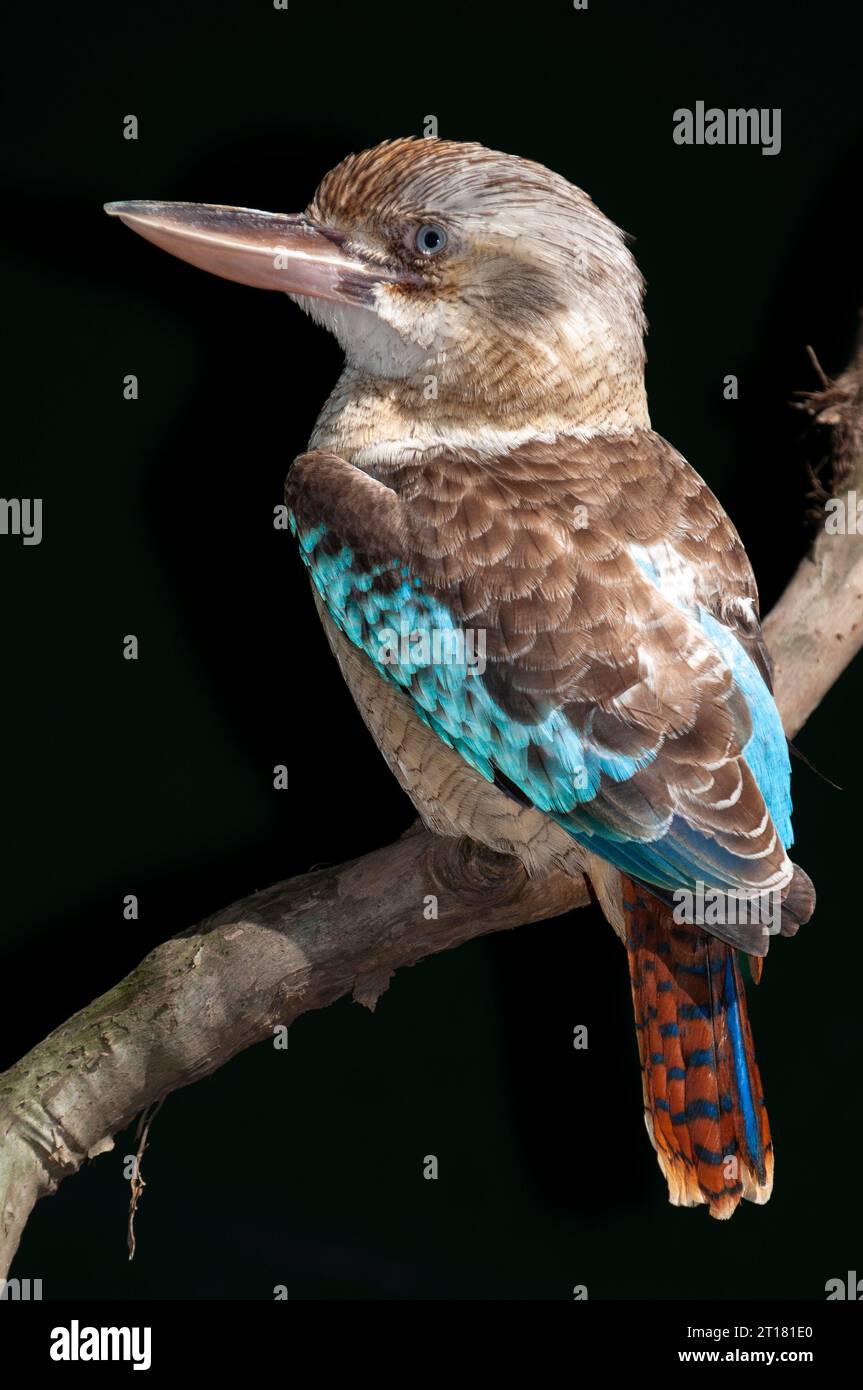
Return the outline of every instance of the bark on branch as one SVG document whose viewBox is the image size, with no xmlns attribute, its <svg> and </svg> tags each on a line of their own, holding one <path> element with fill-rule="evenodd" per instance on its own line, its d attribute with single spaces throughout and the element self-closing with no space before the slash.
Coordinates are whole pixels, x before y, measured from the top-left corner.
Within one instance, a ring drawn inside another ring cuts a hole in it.
<svg viewBox="0 0 863 1390">
<path fill-rule="evenodd" d="M 290 879 L 232 905 L 153 950 L 130 975 L 51 1034 L 0 1078 L 0 1278 L 6 1274 L 34 1204 L 89 1159 L 113 1147 L 113 1136 L 172 1091 L 213 1073 L 239 1051 L 271 1035 L 274 1027 L 350 994 L 372 1009 L 395 970 L 479 936 L 556 916 L 589 901 L 585 880 L 557 874 L 530 882 L 517 861 L 493 854 L 468 841 L 446 840 L 419 829 L 389 847 L 341 866 Z M 776 666 L 777 700 L 789 737 L 796 733 L 863 643 L 863 536 L 852 533 L 829 535 L 823 528 L 764 626 Z M 832 490 L 839 497 L 863 488 L 863 349 L 843 376 L 806 398 L 803 408 L 834 435 Z M 423 901 L 432 893 L 438 900 L 438 918 L 426 920 Z"/>
</svg>

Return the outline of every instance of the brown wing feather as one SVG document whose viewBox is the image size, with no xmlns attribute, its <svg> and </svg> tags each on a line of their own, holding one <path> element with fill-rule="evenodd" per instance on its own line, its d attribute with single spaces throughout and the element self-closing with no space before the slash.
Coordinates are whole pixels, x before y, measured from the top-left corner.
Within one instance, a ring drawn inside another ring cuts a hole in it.
<svg viewBox="0 0 863 1390">
<path fill-rule="evenodd" d="M 695 621 L 645 576 L 629 547 L 670 547 L 687 569 L 693 606 L 700 603 L 758 651 L 757 593 L 749 564 L 736 532 L 705 484 L 670 446 L 650 432 L 632 435 L 526 444 L 496 459 L 446 451 L 382 469 L 378 480 L 331 455 L 311 454 L 297 461 L 288 483 L 291 500 L 307 526 L 325 521 L 336 545 L 341 540 L 370 561 L 395 554 L 406 559 L 425 590 L 447 605 L 458 623 L 486 632 L 488 669 L 483 677 L 506 716 L 523 724 L 537 723 L 557 708 L 606 753 L 653 759 L 625 783 L 604 778 L 590 815 L 634 838 L 657 838 L 677 815 L 734 857 L 739 885 L 754 888 L 786 880 L 791 869 L 742 752 L 752 730 L 748 710 L 726 663 Z M 533 748 L 531 771 L 539 776 L 555 750 Z"/>
</svg>

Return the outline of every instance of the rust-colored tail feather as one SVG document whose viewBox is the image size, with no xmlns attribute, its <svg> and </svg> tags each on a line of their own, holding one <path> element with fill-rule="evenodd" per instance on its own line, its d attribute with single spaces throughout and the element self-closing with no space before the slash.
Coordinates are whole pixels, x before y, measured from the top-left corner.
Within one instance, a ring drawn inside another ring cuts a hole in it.
<svg viewBox="0 0 863 1390">
<path fill-rule="evenodd" d="M 707 1204 L 713 1217 L 729 1218 L 743 1197 L 760 1204 L 768 1200 L 772 1188 L 773 1152 L 767 1115 L 746 1009 L 746 997 L 736 950 L 696 926 L 675 924 L 669 909 L 623 875 L 623 900 L 635 1016 L 641 1062 L 646 1123 L 674 1205 Z"/>
</svg>

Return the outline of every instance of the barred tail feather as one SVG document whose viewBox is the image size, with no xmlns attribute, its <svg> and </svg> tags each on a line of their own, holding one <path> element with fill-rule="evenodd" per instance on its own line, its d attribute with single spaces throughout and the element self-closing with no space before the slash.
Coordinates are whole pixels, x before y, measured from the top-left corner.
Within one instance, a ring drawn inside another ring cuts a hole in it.
<svg viewBox="0 0 863 1390">
<path fill-rule="evenodd" d="M 757 1203 L 766 1203 L 772 1190 L 773 1150 L 761 1082 L 755 1058 L 737 950 L 696 926 L 675 924 L 668 909 L 623 875 L 623 907 L 642 1074 L 646 1124 L 674 1205 L 708 1205 L 712 1217 L 729 1218 L 743 1197 Z"/>
</svg>

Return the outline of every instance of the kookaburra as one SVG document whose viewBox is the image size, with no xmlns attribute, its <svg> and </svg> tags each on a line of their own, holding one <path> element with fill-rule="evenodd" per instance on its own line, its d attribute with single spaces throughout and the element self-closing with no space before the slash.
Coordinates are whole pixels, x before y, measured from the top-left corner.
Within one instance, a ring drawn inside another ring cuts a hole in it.
<svg viewBox="0 0 863 1390">
<path fill-rule="evenodd" d="M 812 884 L 790 861 L 789 758 L 760 629 L 755 578 L 737 532 L 702 479 L 650 425 L 644 382 L 643 282 L 624 236 L 579 188 L 540 165 L 470 143 L 401 138 L 348 158 L 325 176 L 304 214 L 285 216 L 223 206 L 149 202 L 113 203 L 107 210 L 172 254 L 229 279 L 286 293 L 340 341 L 346 365 L 287 481 L 286 502 L 327 635 L 366 724 L 427 827 L 518 856 L 532 876 L 555 868 L 586 874 L 629 955 L 647 1126 L 673 1201 L 729 1216 L 742 1196 L 763 1203 L 772 1189 L 772 1144 L 747 1015 L 739 953 L 749 954 L 756 979 L 773 930 L 790 936 L 813 910 Z"/>
</svg>

